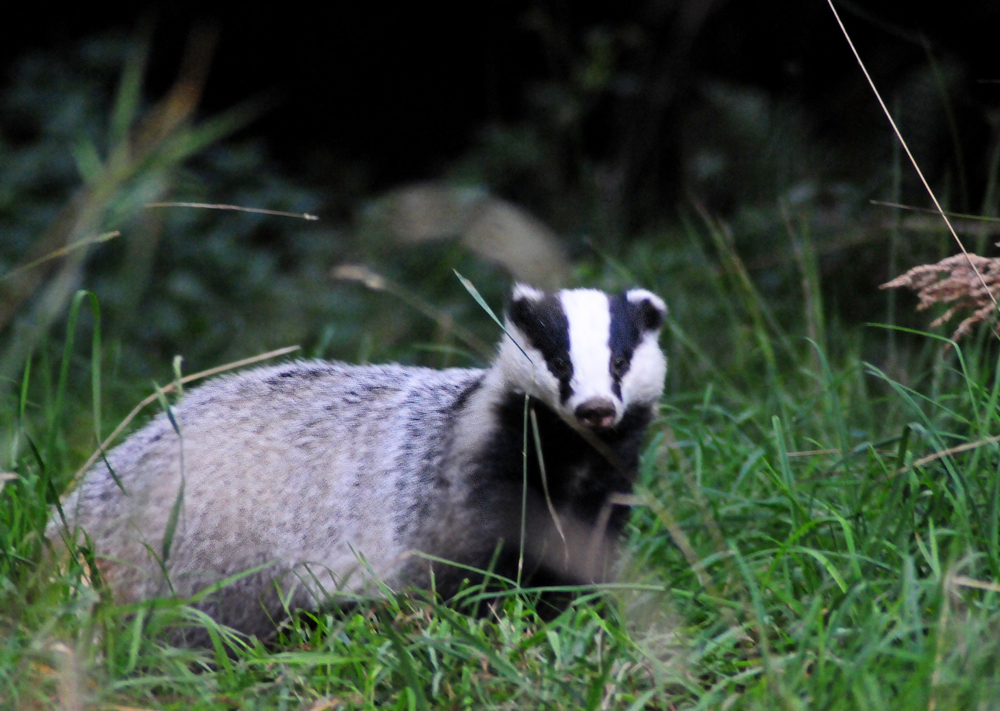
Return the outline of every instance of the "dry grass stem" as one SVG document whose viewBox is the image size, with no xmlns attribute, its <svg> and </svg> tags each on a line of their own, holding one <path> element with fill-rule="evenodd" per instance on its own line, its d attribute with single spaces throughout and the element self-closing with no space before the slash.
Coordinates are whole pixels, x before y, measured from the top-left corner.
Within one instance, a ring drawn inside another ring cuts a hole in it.
<svg viewBox="0 0 1000 711">
<path fill-rule="evenodd" d="M 300 213 L 260 208 L 255 208 L 226 204 L 216 204 L 193 202 L 152 202 L 145 205 L 146 208 L 176 207 L 221 210 L 237 211 L 278 216 L 282 216 L 303 219 L 309 221 L 315 221 L 320 220 L 318 216 L 307 213 Z"/>
<path fill-rule="evenodd" d="M 979 440 L 955 446 L 915 460 L 909 465 L 899 468 L 896 473 L 898 475 L 904 474 L 911 469 L 921 467 L 944 458 L 950 455 L 972 450 L 983 446 L 1000 442 L 1000 435 L 995 435 Z"/>
<path fill-rule="evenodd" d="M 1000 258 L 987 258 L 971 253 L 964 253 L 951 256 L 934 264 L 916 266 L 900 276 L 880 286 L 881 289 L 890 288 L 909 287 L 918 293 L 919 300 L 918 311 L 926 310 L 935 304 L 946 304 L 950 307 L 930 324 L 933 328 L 945 323 L 958 313 L 972 311 L 959 325 L 951 336 L 954 341 L 969 333 L 975 324 L 991 320 L 997 311 L 996 298 L 1000 291 Z M 995 320 L 992 328 L 999 333 Z"/>
</svg>

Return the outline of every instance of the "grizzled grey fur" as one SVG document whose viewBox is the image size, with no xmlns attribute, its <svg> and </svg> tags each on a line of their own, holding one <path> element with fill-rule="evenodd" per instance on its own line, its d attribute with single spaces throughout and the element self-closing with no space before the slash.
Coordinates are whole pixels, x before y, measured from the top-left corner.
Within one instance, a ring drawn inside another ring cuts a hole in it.
<svg viewBox="0 0 1000 711">
<path fill-rule="evenodd" d="M 447 596 L 473 575 L 466 569 L 430 561 L 415 551 L 482 569 L 488 566 L 502 540 L 496 573 L 515 577 L 522 519 L 523 413 L 526 393 L 539 422 L 547 479 L 543 485 L 533 445 L 530 449 L 524 573 L 527 580 L 545 584 L 602 580 L 627 513 L 619 506 L 609 517 L 611 494 L 630 492 L 642 435 L 661 397 L 666 363 L 656 341 L 665 308 L 659 297 L 639 289 L 613 297 L 589 289 L 547 294 L 518 285 L 507 309 L 507 329 L 530 356 L 530 360 L 505 336 L 491 368 L 438 370 L 394 365 L 360 366 L 314 361 L 297 362 L 220 377 L 186 395 L 171 411 L 180 433 L 163 413 L 107 455 L 121 489 L 102 462 L 62 504 L 74 536 L 85 530 L 93 544 L 102 576 L 117 601 L 125 603 L 174 594 L 186 598 L 228 577 L 262 565 L 264 569 L 229 584 L 197 604 L 215 619 L 246 633 L 266 636 L 284 613 L 277 588 L 296 607 L 315 607 L 340 592 L 371 593 L 373 575 L 390 586 L 434 586 Z M 183 487 L 180 513 L 163 572 L 159 557 L 172 511 Z M 51 540 L 66 535 L 55 520 L 48 529 Z M 586 442 L 589 436 L 605 443 L 603 455 Z"/>
</svg>

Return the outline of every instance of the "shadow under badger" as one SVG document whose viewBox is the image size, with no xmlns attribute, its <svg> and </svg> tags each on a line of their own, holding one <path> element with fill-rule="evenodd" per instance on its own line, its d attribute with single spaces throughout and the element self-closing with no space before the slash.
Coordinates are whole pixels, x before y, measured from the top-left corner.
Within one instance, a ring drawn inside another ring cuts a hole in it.
<svg viewBox="0 0 1000 711">
<path fill-rule="evenodd" d="M 546 293 L 518 284 L 506 307 L 507 336 L 489 369 L 431 369 L 393 365 L 357 366 L 308 360 L 220 377 L 190 392 L 171 411 L 181 435 L 163 413 L 107 456 L 121 488 L 103 463 L 95 466 L 62 504 L 74 536 L 90 535 L 102 577 L 117 602 L 126 603 L 173 594 L 186 597 L 248 569 L 265 567 L 219 589 L 196 604 L 219 622 L 246 633 L 265 636 L 284 614 L 277 588 L 297 607 L 314 608 L 339 591 L 370 593 L 372 574 L 393 588 L 432 585 L 447 598 L 474 574 L 464 568 L 431 561 L 413 551 L 480 569 L 488 569 L 502 540 L 493 572 L 516 579 L 521 540 L 525 395 L 537 417 L 544 467 L 543 479 L 529 422 L 523 580 L 535 585 L 576 584 L 606 579 L 628 511 L 624 506 L 609 506 L 612 495 L 631 493 L 642 437 L 662 394 L 667 361 L 656 342 L 666 309 L 660 297 L 638 288 L 612 296 L 589 288 Z M 182 501 L 167 559 L 158 560 L 176 501 Z M 49 539 L 63 536 L 60 522 L 51 522 Z"/>
</svg>

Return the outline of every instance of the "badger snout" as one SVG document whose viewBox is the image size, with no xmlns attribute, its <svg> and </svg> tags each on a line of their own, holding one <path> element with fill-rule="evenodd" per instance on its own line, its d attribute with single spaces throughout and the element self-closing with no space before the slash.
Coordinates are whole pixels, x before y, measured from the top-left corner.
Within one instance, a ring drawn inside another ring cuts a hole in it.
<svg viewBox="0 0 1000 711">
<path fill-rule="evenodd" d="M 590 429 L 606 429 L 615 424 L 616 412 L 614 404 L 608 397 L 596 397 L 587 400 L 575 408 L 574 415 L 581 424 Z"/>
</svg>

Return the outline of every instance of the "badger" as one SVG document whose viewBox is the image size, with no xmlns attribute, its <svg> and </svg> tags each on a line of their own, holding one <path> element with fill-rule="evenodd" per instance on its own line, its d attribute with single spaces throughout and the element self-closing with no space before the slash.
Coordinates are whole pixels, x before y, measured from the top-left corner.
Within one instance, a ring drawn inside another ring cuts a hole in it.
<svg viewBox="0 0 1000 711">
<path fill-rule="evenodd" d="M 628 507 L 615 504 L 632 491 L 644 433 L 655 415 L 664 387 L 666 360 L 657 342 L 667 308 L 659 296 L 640 288 L 613 295 L 589 288 L 546 293 L 519 283 L 505 306 L 505 334 L 488 369 L 451 369 L 300 361 L 218 377 L 193 390 L 109 453 L 62 502 L 63 517 L 53 517 L 47 534 L 56 540 L 86 542 L 95 553 L 97 571 L 116 603 L 133 603 L 164 596 L 196 597 L 195 605 L 224 625 L 260 637 L 268 636 L 290 608 L 310 608 L 386 586 L 392 589 L 416 586 L 454 597 L 469 581 L 512 580 L 540 587 L 605 581 L 613 572 L 615 547 L 627 520 Z"/>
</svg>

